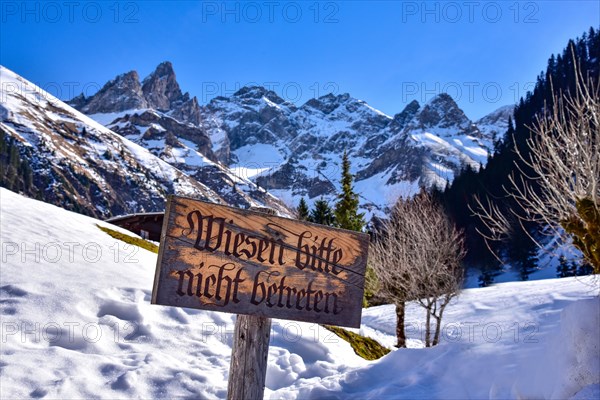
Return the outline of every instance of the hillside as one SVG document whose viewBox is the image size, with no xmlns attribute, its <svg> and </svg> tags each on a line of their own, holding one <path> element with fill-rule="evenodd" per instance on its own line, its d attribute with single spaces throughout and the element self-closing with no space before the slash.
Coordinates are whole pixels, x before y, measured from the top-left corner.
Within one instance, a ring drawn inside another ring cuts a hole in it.
<svg viewBox="0 0 600 400">
<path fill-rule="evenodd" d="M 523 190 L 521 182 L 526 182 L 528 186 L 527 192 L 539 194 L 544 192 L 546 176 L 541 176 L 532 169 L 530 160 L 535 159 L 528 141 L 538 139 L 532 129 L 550 105 L 554 104 L 554 95 L 560 93 L 575 93 L 574 60 L 581 76 L 589 76 L 597 84 L 600 73 L 600 34 L 593 27 L 577 38 L 569 41 L 564 49 L 549 57 L 545 69 L 537 76 L 534 87 L 522 98 L 514 109 L 511 128 L 506 132 L 506 140 L 496 146 L 495 152 L 484 168 L 477 171 L 465 169 L 439 197 L 455 224 L 466 232 L 466 243 L 468 251 L 465 263 L 482 271 L 481 284 L 494 281 L 494 276 L 508 263 L 521 274 L 520 279 L 526 279 L 536 266 L 543 267 L 544 263 L 541 259 L 532 266 L 527 259 L 537 252 L 537 242 L 545 245 L 549 251 L 560 254 L 560 250 L 549 245 L 562 243 L 555 238 L 545 235 L 546 227 L 526 215 L 530 210 L 522 211 L 522 203 L 516 200 L 515 192 Z M 488 229 L 474 211 L 479 209 L 475 198 L 481 199 L 484 204 L 489 198 L 499 209 L 500 214 L 508 216 L 510 234 L 506 235 L 502 240 L 486 242 L 480 232 L 489 236 Z M 492 114 L 482 120 L 484 126 L 490 123 L 497 124 L 498 116 Z M 585 268 L 585 264 L 579 254 L 571 252 L 569 257 Z M 491 248 L 503 261 L 501 265 L 488 249 Z M 597 126 L 589 132 L 598 134 Z M 598 154 L 598 151 L 590 150 L 590 154 Z M 596 198 L 600 197 L 600 191 L 596 191 Z M 600 177 L 596 175 L 596 181 L 600 181 Z"/>
<path fill-rule="evenodd" d="M 0 367 L 0 398 L 221 398 L 225 397 L 234 315 L 149 305 L 156 255 L 113 239 L 97 227 L 111 225 L 0 189 L 0 238 L 3 256 L 0 280 L 0 311 L 3 316 Z M 423 322 L 423 315 L 415 304 L 409 304 L 406 317 L 410 348 L 397 350 L 377 361 L 368 362 L 355 356 L 348 344 L 317 325 L 275 319 L 271 338 L 265 398 L 279 399 L 308 398 L 494 398 L 559 398 L 588 399 L 600 396 L 599 281 L 588 278 L 567 278 L 531 282 L 505 283 L 486 288 L 467 290 L 447 308 L 442 345 L 424 350 L 418 328 Z M 389 305 L 364 310 L 360 332 L 390 346 L 394 339 L 395 314 Z"/>
</svg>

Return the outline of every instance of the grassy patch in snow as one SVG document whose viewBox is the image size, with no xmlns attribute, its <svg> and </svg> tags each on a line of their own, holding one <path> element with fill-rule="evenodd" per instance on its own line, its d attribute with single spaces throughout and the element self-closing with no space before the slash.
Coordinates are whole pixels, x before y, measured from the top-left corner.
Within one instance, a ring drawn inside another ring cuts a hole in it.
<svg viewBox="0 0 600 400">
<path fill-rule="evenodd" d="M 97 224 L 98 228 L 109 235 L 114 238 L 122 241 L 128 244 L 134 245 L 143 248 L 152 252 L 157 253 L 159 248 L 158 246 L 146 240 L 140 238 L 136 238 L 120 232 L 112 229 L 101 226 Z"/>
<path fill-rule="evenodd" d="M 324 327 L 346 341 L 350 343 L 355 353 L 359 356 L 367 360 L 375 360 L 380 358 L 389 353 L 391 350 L 383 346 L 378 342 L 371 338 L 365 337 L 340 327 L 324 325 Z"/>
</svg>

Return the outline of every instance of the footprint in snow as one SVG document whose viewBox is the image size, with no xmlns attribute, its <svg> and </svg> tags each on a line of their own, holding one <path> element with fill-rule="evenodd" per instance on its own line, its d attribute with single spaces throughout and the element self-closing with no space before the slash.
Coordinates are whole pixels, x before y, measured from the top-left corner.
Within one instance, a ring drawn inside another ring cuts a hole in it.
<svg viewBox="0 0 600 400">
<path fill-rule="evenodd" d="M 97 316 L 100 318 L 107 315 L 112 315 L 119 319 L 136 323 L 140 323 L 143 322 L 143 317 L 140 312 L 137 304 L 133 303 L 128 303 L 110 300 L 100 306 Z"/>
<path fill-rule="evenodd" d="M 41 398 L 45 397 L 48 393 L 48 391 L 44 389 L 40 388 L 37 388 L 28 395 L 32 398 Z"/>
<path fill-rule="evenodd" d="M 167 313 L 169 316 L 177 322 L 181 324 L 188 324 L 189 320 L 187 316 L 188 314 L 183 311 L 179 308 L 171 307 L 169 307 Z"/>
<path fill-rule="evenodd" d="M 28 292 L 14 285 L 5 285 L 0 287 L 0 292 L 5 293 L 9 296 L 12 297 L 22 297 L 27 296 Z"/>
<path fill-rule="evenodd" d="M 17 310 L 13 307 L 2 307 L 1 309 L 1 313 L 5 315 L 15 315 Z"/>
</svg>

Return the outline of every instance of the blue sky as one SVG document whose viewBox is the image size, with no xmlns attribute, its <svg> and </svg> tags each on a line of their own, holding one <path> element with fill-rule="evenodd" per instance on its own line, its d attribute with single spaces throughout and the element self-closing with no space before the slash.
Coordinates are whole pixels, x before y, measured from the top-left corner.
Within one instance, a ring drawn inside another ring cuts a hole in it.
<svg viewBox="0 0 600 400">
<path fill-rule="evenodd" d="M 500 106 L 516 102 L 545 67 L 548 57 L 564 48 L 567 41 L 600 24 L 600 1 L 568 1 L 355 1 L 339 2 L 329 1 L 161 2 L 157 1 L 93 2 L 38 2 L 4 1 L 0 3 L 0 63 L 65 100 L 83 91 L 89 95 L 115 75 L 136 69 L 143 78 L 165 59 L 173 63 L 180 85 L 203 103 L 218 95 L 229 95 L 243 85 L 258 84 L 270 87 L 285 99 L 300 104 L 310 98 L 328 93 L 348 93 L 389 114 L 395 114 L 414 98 L 422 103 L 443 90 L 453 96 L 470 118 L 476 119 Z"/>
</svg>

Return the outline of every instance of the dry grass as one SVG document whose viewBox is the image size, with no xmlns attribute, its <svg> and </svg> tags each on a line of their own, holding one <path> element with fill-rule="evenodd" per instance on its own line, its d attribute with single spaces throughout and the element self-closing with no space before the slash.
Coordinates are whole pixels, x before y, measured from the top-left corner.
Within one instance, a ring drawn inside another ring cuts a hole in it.
<svg viewBox="0 0 600 400">
<path fill-rule="evenodd" d="M 159 247 L 152 243 L 146 240 L 140 238 L 136 238 L 120 232 L 112 229 L 101 226 L 97 224 L 98 228 L 109 235 L 114 238 L 122 241 L 128 244 L 134 245 L 155 253 L 159 253 L 158 252 Z"/>
</svg>

